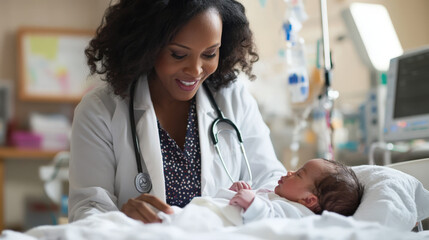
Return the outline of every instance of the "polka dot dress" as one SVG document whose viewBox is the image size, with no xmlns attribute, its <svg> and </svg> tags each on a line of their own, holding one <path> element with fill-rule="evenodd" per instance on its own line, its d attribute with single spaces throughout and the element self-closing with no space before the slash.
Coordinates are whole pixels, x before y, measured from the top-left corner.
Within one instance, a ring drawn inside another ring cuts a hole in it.
<svg viewBox="0 0 429 240">
<path fill-rule="evenodd" d="M 163 158 L 163 163 L 165 180 L 166 198 L 166 202 L 170 205 L 182 207 L 186 206 L 195 196 L 201 196 L 201 163 L 197 116 L 196 109 L 196 104 L 195 99 L 192 99 L 188 117 L 187 129 L 184 148 L 183 150 L 178 146 L 174 139 L 170 137 L 168 133 L 164 130 L 158 122 L 158 126 L 161 145 L 161 150 Z"/>
</svg>

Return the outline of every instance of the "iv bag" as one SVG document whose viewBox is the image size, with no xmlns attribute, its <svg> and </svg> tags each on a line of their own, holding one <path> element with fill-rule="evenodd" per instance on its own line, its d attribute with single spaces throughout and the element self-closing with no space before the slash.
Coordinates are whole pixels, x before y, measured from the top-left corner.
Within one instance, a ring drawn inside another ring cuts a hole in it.
<svg viewBox="0 0 429 240">
<path fill-rule="evenodd" d="M 290 97 L 290 101 L 292 104 L 305 102 L 309 96 L 309 82 L 305 56 L 304 45 L 304 40 L 292 32 L 292 26 L 290 25 L 288 29 L 286 45 L 286 58 L 287 80 Z"/>
</svg>

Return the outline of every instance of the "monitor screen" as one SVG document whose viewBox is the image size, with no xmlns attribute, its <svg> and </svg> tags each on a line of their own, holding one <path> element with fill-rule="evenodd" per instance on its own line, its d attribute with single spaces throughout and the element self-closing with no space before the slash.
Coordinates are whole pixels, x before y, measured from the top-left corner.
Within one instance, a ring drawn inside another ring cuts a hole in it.
<svg viewBox="0 0 429 240">
<path fill-rule="evenodd" d="M 390 141 L 410 140 L 420 138 L 429 138 L 429 47 L 425 47 L 411 52 L 408 52 L 398 57 L 391 60 L 388 75 L 385 123 L 385 140 Z"/>
<path fill-rule="evenodd" d="M 425 114 L 429 113 L 429 93 L 428 95 L 429 87 L 429 52 L 419 54 L 398 60 L 398 64 L 396 86 L 394 113 L 394 118 L 398 118 Z"/>
</svg>

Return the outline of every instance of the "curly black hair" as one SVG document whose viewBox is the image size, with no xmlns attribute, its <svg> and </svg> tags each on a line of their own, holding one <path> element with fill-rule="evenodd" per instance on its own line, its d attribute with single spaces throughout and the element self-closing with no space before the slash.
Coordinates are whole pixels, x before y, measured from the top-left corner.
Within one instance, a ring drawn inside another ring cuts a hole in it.
<svg viewBox="0 0 429 240">
<path fill-rule="evenodd" d="M 155 60 L 160 51 L 168 44 L 185 24 L 198 14 L 212 8 L 217 10 L 222 20 L 223 26 L 218 68 L 206 81 L 210 86 L 216 90 L 235 80 L 240 70 L 247 74 L 251 80 L 255 78 L 252 72 L 253 63 L 259 59 L 253 40 L 253 35 L 242 4 L 234 0 L 121 0 L 107 8 L 102 23 L 97 29 L 95 37 L 91 41 L 85 51 L 91 74 L 101 74 L 103 80 L 109 83 L 115 94 L 124 97 L 128 96 L 127 91 L 130 84 L 143 74 L 149 74 L 153 72 Z"/>
<path fill-rule="evenodd" d="M 316 181 L 315 186 L 316 186 L 315 195 L 318 197 L 320 208 L 315 211 L 316 214 L 321 214 L 323 210 L 326 210 L 338 213 L 345 216 L 352 216 L 355 212 L 360 204 L 364 191 L 364 187 L 360 182 L 353 170 L 349 167 L 338 161 L 323 159 L 333 165 L 333 169 L 324 173 L 322 177 Z"/>
</svg>

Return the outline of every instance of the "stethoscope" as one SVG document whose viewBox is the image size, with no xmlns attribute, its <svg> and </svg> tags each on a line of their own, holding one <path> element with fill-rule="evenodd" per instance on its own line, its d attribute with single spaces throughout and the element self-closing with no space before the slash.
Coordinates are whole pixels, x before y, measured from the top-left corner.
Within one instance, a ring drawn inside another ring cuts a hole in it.
<svg viewBox="0 0 429 240">
<path fill-rule="evenodd" d="M 203 82 L 203 86 L 207 93 L 212 106 L 213 106 L 217 113 L 217 118 L 212 122 L 210 130 L 210 136 L 221 161 L 223 167 L 229 178 L 232 183 L 235 183 L 228 169 L 221 153 L 220 149 L 218 145 L 219 141 L 218 136 L 218 132 L 216 131 L 218 123 L 224 123 L 229 125 L 235 130 L 242 154 L 243 154 L 249 175 L 249 184 L 252 184 L 253 178 L 249 163 L 244 146 L 241 134 L 237 126 L 229 119 L 225 118 L 223 113 L 218 106 L 206 82 Z M 141 159 L 141 152 L 139 146 L 139 141 L 138 137 L 136 133 L 136 128 L 134 114 L 134 98 L 135 86 L 137 81 L 135 81 L 131 84 L 130 91 L 130 96 L 129 113 L 131 129 L 132 136 L 138 172 L 135 178 L 135 186 L 138 192 L 143 193 L 148 193 L 152 188 L 152 182 L 145 163 Z"/>
</svg>

